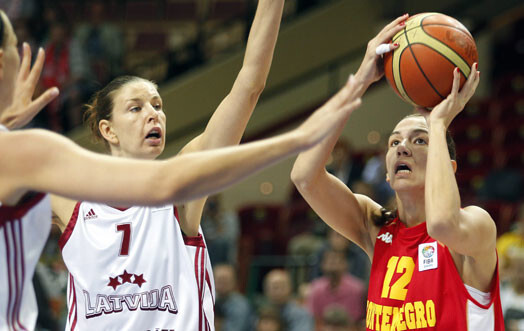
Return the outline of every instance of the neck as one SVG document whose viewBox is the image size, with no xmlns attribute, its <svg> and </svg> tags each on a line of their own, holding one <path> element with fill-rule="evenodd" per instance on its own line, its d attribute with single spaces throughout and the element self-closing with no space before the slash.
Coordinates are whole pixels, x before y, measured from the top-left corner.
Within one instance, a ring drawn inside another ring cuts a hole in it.
<svg viewBox="0 0 524 331">
<path fill-rule="evenodd" d="M 339 285 L 342 277 L 342 275 L 338 274 L 337 275 L 333 275 L 330 277 L 329 278 L 329 284 L 332 289 L 336 289 Z"/>
<path fill-rule="evenodd" d="M 401 221 L 405 223 L 407 227 L 415 226 L 424 222 L 426 217 L 425 210 L 425 203 L 424 190 L 421 191 L 417 190 L 418 191 L 402 192 L 397 192 L 396 197 L 399 217 Z"/>
</svg>

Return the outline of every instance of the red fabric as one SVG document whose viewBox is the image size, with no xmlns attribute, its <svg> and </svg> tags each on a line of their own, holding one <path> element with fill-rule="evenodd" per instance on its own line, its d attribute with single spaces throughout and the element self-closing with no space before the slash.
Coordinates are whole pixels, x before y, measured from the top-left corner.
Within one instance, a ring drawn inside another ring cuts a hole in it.
<svg viewBox="0 0 524 331">
<path fill-rule="evenodd" d="M 495 326 L 494 331 L 500 331 L 504 329 L 500 298 L 498 267 L 494 277 L 491 292 L 491 303 L 487 306 L 483 306 L 470 296 L 458 273 L 448 248 L 440 243 L 436 243 L 436 255 L 430 255 L 437 260 L 437 267 L 429 270 L 419 271 L 418 253 L 420 244 L 437 242 L 427 234 L 426 222 L 409 228 L 397 219 L 391 223 L 381 228 L 376 240 L 369 284 L 366 323 L 366 330 L 381 330 L 385 329 L 406 330 L 414 329 L 421 330 L 468 330 L 467 319 L 467 301 L 485 309 L 494 304 L 494 316 Z M 394 316 L 402 318 L 403 326 L 391 327 Z"/>
<path fill-rule="evenodd" d="M 49 44 L 46 48 L 46 56 L 44 64 L 44 68 L 42 73 L 41 80 L 44 87 L 49 88 L 55 86 L 62 87 L 67 81 L 70 76 L 69 57 L 69 42 L 67 42 L 61 47 L 57 47 L 57 45 L 53 43 Z"/>
<path fill-rule="evenodd" d="M 8 206 L 4 205 L 0 206 L 0 227 L 5 223 L 23 218 L 26 213 L 32 208 L 40 202 L 45 196 L 45 194 L 39 193 L 33 195 L 28 199 L 19 203 L 15 206 Z"/>
<path fill-rule="evenodd" d="M 79 210 L 81 203 L 82 202 L 77 202 L 71 217 L 65 229 L 59 239 L 58 243 L 61 250 L 62 250 L 69 239 L 75 227 L 76 223 L 78 219 Z"/>
</svg>

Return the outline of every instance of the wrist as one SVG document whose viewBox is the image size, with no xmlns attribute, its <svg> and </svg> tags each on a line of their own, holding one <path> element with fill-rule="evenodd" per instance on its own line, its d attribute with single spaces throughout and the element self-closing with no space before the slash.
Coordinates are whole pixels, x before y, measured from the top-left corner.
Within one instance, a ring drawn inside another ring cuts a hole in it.
<svg viewBox="0 0 524 331">
<path fill-rule="evenodd" d="M 362 96 L 367 89 L 373 82 L 366 79 L 364 73 L 363 75 L 361 71 L 360 68 L 354 76 L 354 80 L 356 89 L 357 92 L 358 90 L 358 97 Z"/>
<path fill-rule="evenodd" d="M 443 119 L 429 119 L 428 122 L 428 126 L 430 129 L 430 131 L 439 131 L 446 132 L 448 128 L 448 126 Z"/>
</svg>

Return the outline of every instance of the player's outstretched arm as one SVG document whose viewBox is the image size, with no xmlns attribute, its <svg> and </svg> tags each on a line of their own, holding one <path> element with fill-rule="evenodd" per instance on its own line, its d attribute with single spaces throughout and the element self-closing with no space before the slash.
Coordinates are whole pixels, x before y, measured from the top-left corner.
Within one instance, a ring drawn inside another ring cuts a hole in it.
<svg viewBox="0 0 524 331">
<path fill-rule="evenodd" d="M 370 240 L 367 214 L 381 207 L 365 196 L 353 194 L 349 188 L 337 178 L 327 172 L 325 166 L 336 142 L 340 135 L 351 113 L 348 113 L 335 127 L 331 134 L 323 141 L 312 149 L 300 153 L 294 164 L 291 174 L 291 178 L 297 189 L 317 214 L 332 228 L 363 248 L 368 254 L 372 253 L 373 242 Z M 351 76 L 347 85 L 353 86 L 352 93 L 358 94 L 358 85 Z"/>
<path fill-rule="evenodd" d="M 346 86 L 329 102 L 319 109 L 298 128 L 288 133 L 253 143 L 178 156 L 165 161 L 146 161 L 111 157 L 90 152 L 79 147 L 64 137 L 42 130 L 29 130 L 0 134 L 0 180 L 3 184 L 0 188 L 0 201 L 6 204 L 14 204 L 26 192 L 30 190 L 48 192 L 78 200 L 98 201 L 116 205 L 134 205 L 139 204 L 152 205 L 175 201 L 181 203 L 217 192 L 237 182 L 251 174 L 285 158 L 316 145 L 331 132 L 337 123 L 360 104 L 360 99 L 353 100 Z"/>
<path fill-rule="evenodd" d="M 33 95 L 41 74 L 45 58 L 45 53 L 43 49 L 39 49 L 35 62 L 31 69 L 31 50 L 29 45 L 23 42 L 23 55 L 22 60 L 15 85 L 15 89 L 12 104 L 6 109 L 1 112 L 0 120 L 0 124 L 12 129 L 20 128 L 29 123 L 34 116 L 54 99 L 58 96 L 59 92 L 58 88 L 54 87 L 47 90 L 41 95 L 37 99 L 33 100 Z"/>
<path fill-rule="evenodd" d="M 236 79 L 230 92 L 220 104 L 212 116 L 204 132 L 189 143 L 182 149 L 181 154 L 232 145 L 239 143 L 259 98 L 265 86 L 272 60 L 283 10 L 284 0 L 259 0 L 256 12 L 247 42 L 246 51 L 242 67 Z M 201 199 L 182 205 L 177 206 L 180 224 L 183 232 L 188 236 L 197 236 L 205 200 Z"/>
<path fill-rule="evenodd" d="M 232 89 L 216 109 L 202 134 L 191 141 L 182 151 L 184 153 L 226 146 L 239 143 L 250 117 L 265 86 L 271 65 L 283 10 L 284 0 L 259 0 L 256 12 L 249 35 L 242 67 L 234 82 Z"/>
</svg>

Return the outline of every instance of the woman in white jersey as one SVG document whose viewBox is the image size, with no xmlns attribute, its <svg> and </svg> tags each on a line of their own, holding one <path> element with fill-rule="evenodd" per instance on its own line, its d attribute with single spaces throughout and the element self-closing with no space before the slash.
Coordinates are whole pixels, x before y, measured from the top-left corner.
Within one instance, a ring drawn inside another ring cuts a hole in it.
<svg viewBox="0 0 524 331">
<path fill-rule="evenodd" d="M 397 211 L 389 212 L 366 196 L 354 193 L 339 180 L 326 172 L 325 165 L 346 121 L 342 122 L 330 137 L 314 148 L 299 155 L 292 171 L 291 178 L 302 195 L 323 220 L 335 230 L 361 247 L 372 260 L 372 265 L 368 291 L 366 330 L 491 330 L 498 331 L 503 329 L 498 281 L 495 223 L 487 212 L 476 206 L 462 207 L 454 172 L 457 166 L 451 137 L 447 136 L 447 128 L 473 95 L 479 82 L 480 73 L 475 62 L 471 67 L 456 68 L 453 73 L 452 93 L 431 111 L 419 110 L 423 115 L 408 116 L 397 124 L 390 135 L 386 161 L 387 179 L 396 194 Z M 376 52 L 398 32 L 403 29 L 408 15 L 403 15 L 385 27 L 369 44 L 363 61 L 355 76 L 356 86 L 360 96 L 374 82 L 383 76 L 381 57 Z M 468 78 L 459 92 L 461 76 Z"/>
<path fill-rule="evenodd" d="M 147 207 L 135 207 L 124 210 L 104 205 L 53 198 L 52 205 L 63 231 L 61 244 L 64 261 L 70 273 L 69 292 L 85 293 L 68 302 L 69 311 L 74 313 L 71 318 L 77 318 L 79 325 L 94 328 L 101 325 L 111 328 L 124 323 L 145 328 L 178 329 L 182 327 L 197 330 L 214 329 L 214 282 L 208 253 L 200 228 L 200 222 L 205 199 L 182 204 L 166 205 L 159 210 Z M 94 135 L 105 143 L 113 156 L 147 159 L 155 159 L 163 152 L 165 141 L 165 117 L 161 98 L 154 83 L 137 77 L 124 76 L 115 79 L 95 95 L 88 109 L 88 120 Z M 180 154 L 238 144 L 266 82 L 272 60 L 285 0 L 260 0 L 249 35 L 243 64 L 230 92 L 216 109 L 203 133 L 189 142 L 182 150 Z M 125 299 L 145 292 L 139 304 L 105 304 L 102 298 L 112 296 Z M 157 293 L 168 295 L 162 288 L 173 292 L 169 308 L 152 304 Z M 147 282 L 139 286 L 128 284 L 129 274 L 142 276 Z M 95 214 L 98 222 L 87 221 Z M 101 263 L 101 256 L 108 256 L 105 263 Z M 85 265 L 84 260 L 93 260 L 93 264 Z M 77 252 L 84 247 L 81 259 Z M 104 273 L 105 279 L 97 278 Z"/>
<path fill-rule="evenodd" d="M 49 231 L 51 222 L 50 201 L 44 195 L 31 192 L 49 192 L 75 199 L 104 202 L 117 205 L 181 203 L 217 192 L 256 171 L 316 144 L 329 133 L 340 119 L 359 105 L 360 100 L 353 97 L 351 84 L 347 84 L 338 94 L 297 129 L 276 137 L 238 147 L 225 148 L 179 156 L 163 161 L 134 160 L 110 157 L 89 152 L 60 136 L 44 130 L 26 130 L 9 132 L 5 126 L 0 127 L 0 330 L 34 329 L 37 311 L 31 280 L 35 266 Z M 13 126 L 21 125 L 57 93 L 50 92 L 35 101 L 31 99 L 43 62 L 44 53 L 40 51 L 34 68 L 30 71 L 30 56 L 26 45 L 21 70 L 17 46 L 17 38 L 5 13 L 0 10 L 0 120 Z M 168 288 L 158 300 L 158 304 L 170 309 Z M 142 282 L 138 276 L 131 279 L 135 284 Z M 134 303 L 137 298 L 125 298 L 125 302 Z M 22 110 L 12 109 L 12 104 L 18 105 Z"/>
</svg>

